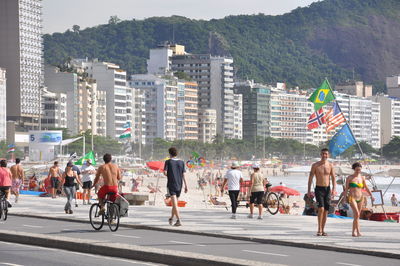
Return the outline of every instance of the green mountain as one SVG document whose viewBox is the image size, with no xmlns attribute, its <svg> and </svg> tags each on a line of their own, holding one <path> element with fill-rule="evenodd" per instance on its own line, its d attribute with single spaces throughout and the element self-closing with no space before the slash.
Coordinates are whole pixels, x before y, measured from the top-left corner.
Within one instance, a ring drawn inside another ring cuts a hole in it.
<svg viewBox="0 0 400 266">
<path fill-rule="evenodd" d="M 143 20 L 120 21 L 114 17 L 108 24 L 79 30 L 79 26 L 74 26 L 73 30 L 44 36 L 45 62 L 56 65 L 63 63 L 70 57 L 82 58 L 87 57 L 116 63 L 131 73 L 144 73 L 150 48 L 156 47 L 160 43 L 174 39 L 176 43 L 185 45 L 188 52 L 195 53 L 231 54 L 239 77 L 253 79 L 260 82 L 272 83 L 283 81 L 292 86 L 309 87 L 317 87 L 326 76 L 334 83 L 354 77 L 377 84 L 382 84 L 386 76 L 400 73 L 400 0 L 324 0 L 303 8 L 298 8 L 289 13 L 280 16 L 252 15 L 229 16 L 222 19 L 202 20 L 194 20 L 179 16 L 150 18 Z"/>
</svg>

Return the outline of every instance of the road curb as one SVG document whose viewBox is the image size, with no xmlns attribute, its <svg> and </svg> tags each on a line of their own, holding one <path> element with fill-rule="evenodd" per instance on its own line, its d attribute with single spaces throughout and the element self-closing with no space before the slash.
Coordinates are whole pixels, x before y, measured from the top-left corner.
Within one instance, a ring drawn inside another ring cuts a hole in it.
<svg viewBox="0 0 400 266">
<path fill-rule="evenodd" d="M 83 253 L 95 254 L 104 256 L 115 257 L 140 261 L 182 266 L 191 265 L 195 266 L 206 265 L 216 265 L 220 266 L 235 265 L 252 265 L 256 266 L 260 265 L 279 266 L 278 264 L 270 264 L 261 262 L 230 258 L 203 254 L 172 250 L 165 250 L 156 248 L 116 243 L 102 243 L 95 240 L 78 239 L 74 238 L 56 236 L 52 236 L 41 234 L 11 231 L 0 230 L 0 241 L 59 249 Z"/>
<path fill-rule="evenodd" d="M 157 231 L 178 233 L 194 235 L 213 237 L 244 241 L 248 241 L 260 243 L 304 248 L 311 249 L 316 249 L 329 251 L 333 251 L 345 253 L 365 255 L 387 258 L 396 259 L 400 259 L 400 254 L 394 253 L 377 251 L 369 250 L 363 250 L 350 247 L 343 247 L 331 246 L 320 244 L 315 244 L 300 242 L 293 242 L 282 240 L 269 239 L 250 237 L 229 235 L 223 234 L 202 232 L 187 230 L 183 228 L 166 228 L 142 225 L 126 224 L 120 224 L 120 227 L 130 228 L 137 229 L 144 229 Z M 53 217 L 41 215 L 23 214 L 18 214 L 14 213 L 9 215 L 15 216 L 54 220 L 71 222 L 84 223 L 88 224 L 89 220 L 80 220 L 73 218 Z"/>
</svg>

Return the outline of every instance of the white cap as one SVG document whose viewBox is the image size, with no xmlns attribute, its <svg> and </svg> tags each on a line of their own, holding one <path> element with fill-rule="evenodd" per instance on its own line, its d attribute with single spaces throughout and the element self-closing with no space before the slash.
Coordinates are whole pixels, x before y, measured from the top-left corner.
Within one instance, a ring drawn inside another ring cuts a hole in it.
<svg viewBox="0 0 400 266">
<path fill-rule="evenodd" d="M 260 164 L 256 163 L 252 165 L 252 168 L 255 169 L 259 169 L 260 168 Z"/>
</svg>

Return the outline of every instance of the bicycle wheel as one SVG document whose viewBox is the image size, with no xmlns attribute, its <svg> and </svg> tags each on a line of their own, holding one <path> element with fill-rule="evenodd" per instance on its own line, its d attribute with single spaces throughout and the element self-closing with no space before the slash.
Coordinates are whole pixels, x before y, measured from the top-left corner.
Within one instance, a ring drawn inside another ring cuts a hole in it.
<svg viewBox="0 0 400 266">
<path fill-rule="evenodd" d="M 268 212 L 274 215 L 279 211 L 279 199 L 276 193 L 272 192 L 271 192 L 267 195 L 266 202 Z"/>
<path fill-rule="evenodd" d="M 8 212 L 8 206 L 6 200 L 4 200 L 4 199 L 0 201 L 0 205 L 1 205 L 0 207 L 1 211 L 0 209 L 1 214 L 0 216 L 0 220 L 4 220 L 3 221 L 7 220 Z"/>
<path fill-rule="evenodd" d="M 100 215 L 99 216 L 99 212 L 101 208 L 99 204 L 97 203 L 95 203 L 91 205 L 91 206 L 89 214 L 90 222 L 92 226 L 95 230 L 99 230 L 103 227 L 104 223 L 104 214 Z"/>
<path fill-rule="evenodd" d="M 116 204 L 112 203 L 108 205 L 107 212 L 107 220 L 110 230 L 114 232 L 118 230 L 120 218 L 119 210 L 119 206 Z"/>
</svg>

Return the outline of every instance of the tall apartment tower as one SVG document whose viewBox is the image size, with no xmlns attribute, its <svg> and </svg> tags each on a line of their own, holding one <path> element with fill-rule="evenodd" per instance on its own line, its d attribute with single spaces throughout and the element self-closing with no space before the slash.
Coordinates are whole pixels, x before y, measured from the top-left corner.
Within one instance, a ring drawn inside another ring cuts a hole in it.
<svg viewBox="0 0 400 266">
<path fill-rule="evenodd" d="M 3 97 L 0 97 L 0 141 L 5 140 L 6 138 L 6 90 L 6 70 L 1 68 L 0 69 L 0 95 Z"/>
<path fill-rule="evenodd" d="M 27 130 L 37 128 L 40 110 L 40 92 L 43 81 L 42 22 L 42 0 L 0 0 L 0 67 L 6 68 L 7 72 L 7 119 L 15 121 Z"/>
<path fill-rule="evenodd" d="M 67 97 L 66 93 L 59 93 L 61 92 L 56 93 L 48 91 L 43 91 L 42 96 L 42 102 L 43 110 L 41 118 L 41 129 L 48 130 L 58 128 L 67 128 L 67 112 L 66 105 Z"/>
<path fill-rule="evenodd" d="M 128 80 L 128 85 L 130 89 L 132 96 L 131 95 L 132 103 L 132 132 L 133 134 L 132 139 L 135 144 L 142 144 L 142 145 L 146 144 L 146 119 L 145 112 L 146 114 L 145 103 L 145 94 L 143 89 L 134 86 L 134 82 Z M 141 145 L 138 146 L 141 147 Z"/>
<path fill-rule="evenodd" d="M 128 120 L 127 115 L 127 105 L 132 104 L 131 100 L 127 98 L 127 86 L 126 71 L 122 70 L 118 65 L 107 62 L 98 62 L 96 59 L 92 61 L 85 59 L 73 59 L 72 64 L 76 67 L 80 67 L 90 76 L 88 77 L 95 79 L 97 83 L 97 89 L 106 92 L 107 98 L 106 105 L 107 113 L 106 126 L 107 136 L 114 138 L 118 138 L 123 133 L 125 129 L 123 126 L 128 122 L 133 122 Z"/>
</svg>

